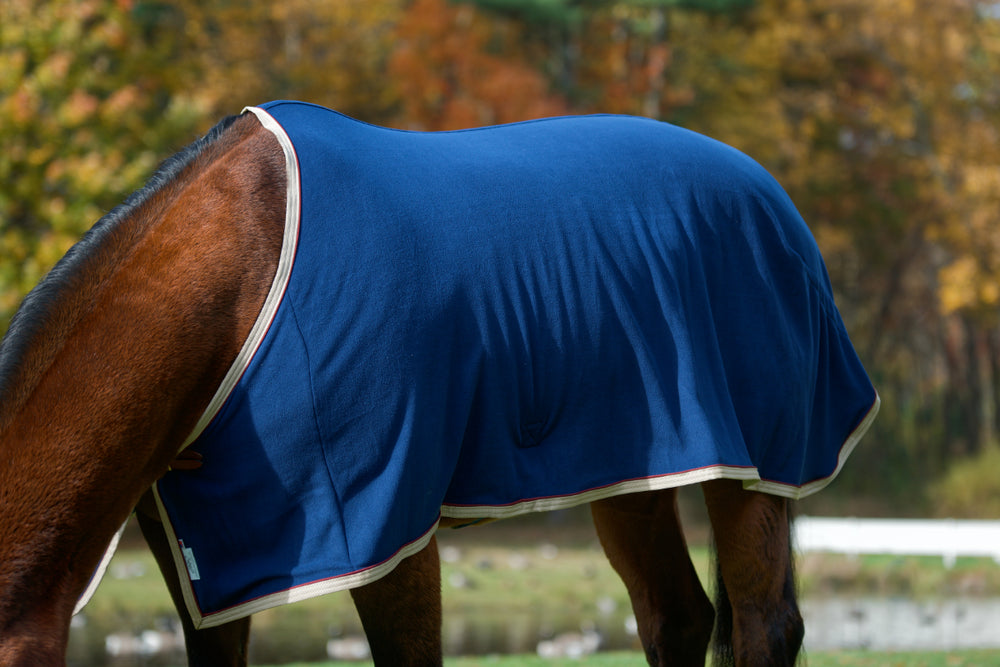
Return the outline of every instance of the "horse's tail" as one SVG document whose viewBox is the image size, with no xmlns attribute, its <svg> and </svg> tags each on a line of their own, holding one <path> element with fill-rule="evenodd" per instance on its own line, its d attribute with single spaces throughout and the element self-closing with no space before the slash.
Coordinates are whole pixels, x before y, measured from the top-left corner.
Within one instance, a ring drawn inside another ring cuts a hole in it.
<svg viewBox="0 0 1000 667">
<path fill-rule="evenodd" d="M 715 583 L 715 624 L 711 644 L 713 658 L 712 663 L 713 667 L 732 667 L 736 664 L 733 643 L 733 612 L 731 602 L 718 563 L 718 556 L 714 536 L 711 541 L 712 561 Z M 794 567 L 793 538 L 792 532 L 794 523 L 794 503 L 786 502 L 789 537 L 789 551 L 783 589 L 783 599 L 790 604 L 790 608 L 797 614 L 797 588 Z M 798 635 L 795 650 L 797 652 L 802 639 L 801 635 Z"/>
<path fill-rule="evenodd" d="M 713 667 L 731 667 L 735 665 L 735 660 L 733 646 L 733 615 L 731 602 L 722 576 L 718 558 L 716 543 L 714 537 L 711 541 L 712 559 L 712 567 L 714 571 L 715 587 L 715 624 L 711 642 Z"/>
</svg>

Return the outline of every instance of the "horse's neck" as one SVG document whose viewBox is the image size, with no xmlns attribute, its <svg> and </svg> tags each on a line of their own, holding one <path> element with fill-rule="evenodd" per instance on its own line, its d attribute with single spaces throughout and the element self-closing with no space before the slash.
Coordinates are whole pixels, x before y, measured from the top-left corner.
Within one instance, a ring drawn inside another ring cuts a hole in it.
<svg viewBox="0 0 1000 667">
<path fill-rule="evenodd" d="M 5 461 L 0 461 L 0 637 L 19 607 L 23 613 L 27 605 L 13 598 L 32 591 L 57 598 L 64 609 L 80 591 L 116 527 L 125 520 L 141 493 L 163 472 L 214 393 L 248 333 L 271 285 L 280 251 L 285 207 L 285 172 L 281 148 L 269 133 L 248 116 L 223 135 L 210 153 L 191 165 L 180 180 L 159 192 L 150 205 L 158 219 L 147 221 L 143 232 L 93 294 L 92 302 L 63 339 L 0 436 Z M 60 579 L 59 573 L 70 573 L 70 580 Z"/>
</svg>

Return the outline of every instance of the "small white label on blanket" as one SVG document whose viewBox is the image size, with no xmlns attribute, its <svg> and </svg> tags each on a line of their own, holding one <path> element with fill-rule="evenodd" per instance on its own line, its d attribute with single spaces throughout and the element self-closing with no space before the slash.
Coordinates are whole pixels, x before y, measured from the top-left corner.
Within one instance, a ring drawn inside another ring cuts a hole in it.
<svg viewBox="0 0 1000 667">
<path fill-rule="evenodd" d="M 190 580 L 195 581 L 200 580 L 200 576 L 197 564 L 192 549 L 184 546 L 183 540 L 179 540 L 182 554 L 189 574 Z"/>
</svg>

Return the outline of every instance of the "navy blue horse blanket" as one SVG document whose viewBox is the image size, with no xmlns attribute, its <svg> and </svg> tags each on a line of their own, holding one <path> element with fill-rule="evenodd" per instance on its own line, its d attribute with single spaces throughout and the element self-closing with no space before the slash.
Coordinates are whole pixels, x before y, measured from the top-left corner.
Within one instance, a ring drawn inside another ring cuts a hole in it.
<svg viewBox="0 0 1000 667">
<path fill-rule="evenodd" d="M 472 520 L 561 508 L 621 494 L 733 477 L 760 491 L 794 498 L 815 492 L 834 477 L 876 413 L 879 400 L 847 336 L 815 240 L 783 190 L 758 164 L 732 148 L 684 129 L 646 119 L 612 116 L 558 118 L 445 133 L 408 132 L 373 126 L 314 105 L 283 101 L 249 109 L 282 143 L 288 168 L 288 206 L 284 247 L 272 292 L 242 353 L 187 445 L 204 454 L 200 470 L 169 472 L 155 487 L 195 623 L 212 626 L 279 604 L 370 583 L 427 544 L 442 515 Z"/>
</svg>

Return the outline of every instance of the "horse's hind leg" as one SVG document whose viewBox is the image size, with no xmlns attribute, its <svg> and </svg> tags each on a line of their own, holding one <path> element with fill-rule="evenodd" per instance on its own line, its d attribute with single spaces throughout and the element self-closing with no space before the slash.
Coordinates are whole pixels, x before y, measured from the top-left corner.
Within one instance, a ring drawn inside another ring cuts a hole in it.
<svg viewBox="0 0 1000 667">
<path fill-rule="evenodd" d="M 689 555 L 677 512 L 675 489 L 613 497 L 592 503 L 591 508 L 598 535 L 607 557 L 626 585 L 638 624 L 639 633 L 649 664 L 662 667 L 669 665 L 704 665 L 714 620 L 713 608 L 700 583 Z"/>
<path fill-rule="evenodd" d="M 796 602 L 791 546 L 788 500 L 776 496 L 744 490 L 741 482 L 733 480 L 716 480 L 702 485 L 714 535 L 718 559 L 717 624 L 715 642 L 716 661 L 721 664 L 734 664 L 740 667 L 755 665 L 777 666 L 794 664 L 802 642 L 804 627 Z"/>
<path fill-rule="evenodd" d="M 151 492 L 147 492 L 137 508 L 136 515 L 144 537 L 160 568 L 175 606 L 182 622 L 189 667 L 246 667 L 250 622 L 248 617 L 214 627 L 199 630 L 195 629 L 184 602 L 179 579 L 169 545 L 168 538 L 161 522 L 155 516 L 155 503 L 152 499 Z"/>
<path fill-rule="evenodd" d="M 376 666 L 439 667 L 442 663 L 440 564 L 436 538 L 432 538 L 423 550 L 402 560 L 389 574 L 367 585 L 350 591 L 364 628 Z"/>
</svg>

